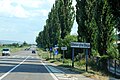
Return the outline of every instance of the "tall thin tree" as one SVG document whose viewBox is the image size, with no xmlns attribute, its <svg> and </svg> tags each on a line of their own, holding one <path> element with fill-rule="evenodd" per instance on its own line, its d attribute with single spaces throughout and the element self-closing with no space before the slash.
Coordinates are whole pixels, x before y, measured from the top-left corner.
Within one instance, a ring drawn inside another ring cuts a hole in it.
<svg viewBox="0 0 120 80">
<path fill-rule="evenodd" d="M 64 39 L 66 35 L 70 34 L 72 26 L 73 26 L 74 21 L 75 17 L 75 13 L 74 8 L 72 5 L 72 0 L 59 0 L 58 3 L 57 7 L 58 5 L 58 16 L 61 29 L 61 38 Z"/>
</svg>

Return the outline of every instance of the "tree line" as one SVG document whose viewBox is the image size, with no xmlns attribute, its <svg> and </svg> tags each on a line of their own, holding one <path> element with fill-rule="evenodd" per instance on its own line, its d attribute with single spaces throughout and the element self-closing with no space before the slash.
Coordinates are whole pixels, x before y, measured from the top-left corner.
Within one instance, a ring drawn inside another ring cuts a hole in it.
<svg viewBox="0 0 120 80">
<path fill-rule="evenodd" d="M 99 56 L 103 58 L 103 67 L 106 67 L 107 69 L 107 62 L 106 60 L 107 58 L 118 59 L 120 58 L 119 54 L 120 50 L 120 44 L 116 45 L 115 44 L 116 41 L 118 40 L 116 32 L 119 32 L 120 30 L 120 1 L 118 0 L 76 0 L 76 4 L 75 7 L 72 5 L 73 1 L 71 0 L 55 0 L 55 3 L 51 9 L 51 10 L 48 15 L 48 20 L 47 18 L 46 23 L 44 26 L 44 30 L 40 32 L 36 38 L 36 41 L 38 46 L 44 48 L 48 48 L 56 46 L 54 45 L 63 46 L 71 46 L 69 45 L 71 41 L 86 42 L 91 44 L 91 47 L 89 51 L 89 54 L 95 56 Z M 78 25 L 78 32 L 77 30 L 78 35 L 70 35 L 71 29 L 74 23 L 74 21 L 75 19 Z M 120 37 L 120 33 L 118 36 Z"/>
</svg>

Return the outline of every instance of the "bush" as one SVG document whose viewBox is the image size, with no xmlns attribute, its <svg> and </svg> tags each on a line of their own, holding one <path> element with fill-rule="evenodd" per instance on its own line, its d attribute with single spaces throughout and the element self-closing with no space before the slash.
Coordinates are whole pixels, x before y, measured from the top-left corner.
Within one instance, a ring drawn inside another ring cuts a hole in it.
<svg viewBox="0 0 120 80">
<path fill-rule="evenodd" d="M 60 39 L 58 42 L 58 46 L 61 47 L 67 46 L 65 47 L 67 47 L 67 51 L 64 52 L 66 52 L 65 57 L 65 58 L 70 59 L 71 59 L 71 56 L 72 50 L 70 46 L 71 41 L 72 42 L 76 42 L 77 40 L 77 36 L 75 35 L 67 35 L 64 39 Z M 60 51 L 59 49 L 60 53 L 62 53 L 61 49 Z"/>
<path fill-rule="evenodd" d="M 71 60 L 70 59 L 66 59 L 65 58 L 64 63 L 71 63 Z"/>
<path fill-rule="evenodd" d="M 85 66 L 86 62 L 85 59 L 83 59 L 81 60 L 76 62 L 76 66 L 82 66 L 80 67 Z"/>
<path fill-rule="evenodd" d="M 83 58 L 85 57 L 85 53 L 78 53 L 78 55 L 76 55 L 75 60 L 75 61 L 79 61 Z"/>
<path fill-rule="evenodd" d="M 108 55 L 108 57 L 114 59 L 114 58 L 118 58 L 119 57 L 119 53 L 117 47 L 115 45 L 111 45 L 108 49 L 107 51 Z"/>
<path fill-rule="evenodd" d="M 99 51 L 93 50 L 92 51 L 92 55 L 96 57 L 99 57 L 101 55 L 97 52 Z"/>
</svg>

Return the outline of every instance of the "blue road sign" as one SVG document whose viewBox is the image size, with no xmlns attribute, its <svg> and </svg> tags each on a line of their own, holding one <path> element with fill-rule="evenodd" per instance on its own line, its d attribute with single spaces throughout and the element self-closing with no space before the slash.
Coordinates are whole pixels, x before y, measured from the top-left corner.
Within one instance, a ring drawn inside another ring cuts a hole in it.
<svg viewBox="0 0 120 80">
<path fill-rule="evenodd" d="M 52 51 L 52 48 L 50 48 L 50 51 Z"/>
<path fill-rule="evenodd" d="M 58 50 L 55 50 L 54 54 L 57 55 L 58 54 Z"/>
</svg>

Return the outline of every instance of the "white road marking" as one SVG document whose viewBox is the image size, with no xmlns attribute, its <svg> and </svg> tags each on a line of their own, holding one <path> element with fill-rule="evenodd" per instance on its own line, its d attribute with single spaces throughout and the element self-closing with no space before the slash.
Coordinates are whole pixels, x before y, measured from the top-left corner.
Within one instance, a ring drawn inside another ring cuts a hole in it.
<svg viewBox="0 0 120 80">
<path fill-rule="evenodd" d="M 1 80 L 9 74 L 19 66 L 25 62 L 30 56 L 29 56 L 21 62 L 10 70 L 0 77 L 0 80 Z"/>
<path fill-rule="evenodd" d="M 50 74 L 53 78 L 55 80 L 59 80 L 48 68 L 45 64 L 45 62 L 44 64 L 41 60 L 41 62 L 45 67 Z"/>
</svg>

